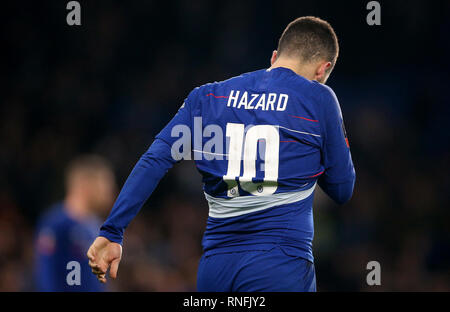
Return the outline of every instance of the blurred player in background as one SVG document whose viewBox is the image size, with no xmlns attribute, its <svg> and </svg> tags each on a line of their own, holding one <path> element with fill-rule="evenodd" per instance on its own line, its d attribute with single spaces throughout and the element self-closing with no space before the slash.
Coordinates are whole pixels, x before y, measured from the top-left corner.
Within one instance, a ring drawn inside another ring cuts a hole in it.
<svg viewBox="0 0 450 312">
<path fill-rule="evenodd" d="M 355 180 L 355 173 L 338 100 L 332 89 L 324 85 L 335 65 L 338 55 L 338 41 L 333 29 L 327 22 L 315 17 L 304 17 L 295 20 L 288 25 L 280 38 L 277 51 L 272 54 L 271 67 L 244 74 L 224 81 L 207 84 L 192 90 L 173 119 L 156 137 L 155 141 L 137 163 L 124 186 L 108 218 L 101 228 L 100 234 L 88 251 L 91 267 L 101 282 L 106 282 L 106 271 L 110 267 L 110 277 L 116 277 L 122 251 L 121 246 L 124 230 L 167 171 L 183 156 L 194 154 L 195 163 L 203 178 L 205 196 L 209 205 L 209 215 L 203 242 L 204 253 L 199 265 L 197 286 L 199 291 L 316 291 L 316 283 L 312 245 L 314 231 L 312 207 L 315 188 L 317 184 L 336 202 L 342 204 L 351 198 Z M 178 147 L 181 129 L 189 129 L 189 141 L 182 153 Z"/>
<path fill-rule="evenodd" d="M 40 220 L 38 224 L 35 243 L 35 283 L 38 291 L 105 291 L 104 285 L 100 284 L 91 273 L 85 254 L 90 244 L 96 237 L 98 230 L 100 217 L 104 217 L 113 203 L 116 191 L 115 176 L 108 162 L 99 156 L 93 155 L 84 155 L 73 160 L 66 169 L 66 195 L 63 201 L 54 205 Z M 80 272 L 79 285 L 67 283 L 67 276 L 74 267 L 67 268 L 67 264 L 72 261 L 80 263 Z"/>
</svg>

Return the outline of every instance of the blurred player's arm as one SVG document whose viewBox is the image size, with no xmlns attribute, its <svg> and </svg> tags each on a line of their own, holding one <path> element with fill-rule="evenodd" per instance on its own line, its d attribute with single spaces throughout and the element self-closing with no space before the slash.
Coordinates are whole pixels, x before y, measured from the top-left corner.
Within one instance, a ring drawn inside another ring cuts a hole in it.
<svg viewBox="0 0 450 312">
<path fill-rule="evenodd" d="M 100 230 L 99 236 L 94 242 L 88 252 L 89 264 L 96 275 L 101 282 L 106 282 L 105 276 L 107 270 L 111 265 L 110 274 L 111 278 L 116 278 L 118 266 L 121 258 L 123 235 L 125 229 L 138 212 L 157 186 L 159 182 L 166 173 L 177 161 L 172 156 L 172 143 L 178 139 L 171 136 L 173 126 L 180 125 L 188 126 L 191 130 L 191 115 L 189 101 L 190 97 L 188 97 L 173 119 L 169 123 L 158 135 L 148 150 L 144 153 L 136 164 L 124 185 L 107 219 L 102 226 Z"/>
<path fill-rule="evenodd" d="M 355 171 L 346 134 L 341 111 L 337 98 L 333 91 L 329 88 L 325 87 L 322 96 L 323 120 L 325 121 L 322 125 L 323 140 L 322 160 L 325 170 L 324 174 L 319 178 L 318 183 L 322 190 L 338 204 L 342 204 L 350 200 L 353 192 L 355 181 Z"/>
</svg>

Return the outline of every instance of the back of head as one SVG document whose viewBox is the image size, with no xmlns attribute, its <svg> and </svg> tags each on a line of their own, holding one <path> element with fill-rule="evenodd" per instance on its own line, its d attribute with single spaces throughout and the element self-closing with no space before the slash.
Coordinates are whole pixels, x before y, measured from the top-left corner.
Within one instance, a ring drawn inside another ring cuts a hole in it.
<svg viewBox="0 0 450 312">
<path fill-rule="evenodd" d="M 315 61 L 326 61 L 331 63 L 328 72 L 332 70 L 336 62 L 339 51 L 339 47 L 337 37 L 333 29 L 329 23 L 319 18 L 310 16 L 304 16 L 296 19 L 290 23 L 288 25 L 280 38 L 277 51 L 279 57 L 298 57 L 304 63 L 309 63 Z"/>
<path fill-rule="evenodd" d="M 107 160 L 100 156 L 96 155 L 81 155 L 71 160 L 66 169 L 65 175 L 66 179 L 66 186 L 69 187 L 73 180 L 78 176 L 82 176 L 85 178 L 93 177 L 100 172 L 107 172 L 111 171 L 111 167 Z"/>
<path fill-rule="evenodd" d="M 107 160 L 100 156 L 96 155 L 82 155 L 72 160 L 68 165 L 65 174 L 67 196 L 77 197 L 88 205 L 91 211 L 101 212 L 111 206 L 116 190 L 115 177 L 111 166 Z"/>
</svg>

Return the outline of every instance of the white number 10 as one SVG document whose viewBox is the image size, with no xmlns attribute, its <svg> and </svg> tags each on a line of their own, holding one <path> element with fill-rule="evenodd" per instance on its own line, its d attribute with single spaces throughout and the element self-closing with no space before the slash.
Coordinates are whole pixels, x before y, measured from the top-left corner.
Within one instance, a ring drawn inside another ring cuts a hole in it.
<svg viewBox="0 0 450 312">
<path fill-rule="evenodd" d="M 277 128 L 271 125 L 259 125 L 251 127 L 246 134 L 244 143 L 244 124 L 228 123 L 226 129 L 226 136 L 230 138 L 228 156 L 228 167 L 226 175 L 223 176 L 223 180 L 228 184 L 228 188 L 227 197 L 234 197 L 239 196 L 238 187 L 238 180 L 242 189 L 254 195 L 271 195 L 277 190 L 277 185 L 279 162 L 279 134 Z M 265 159 L 264 168 L 265 174 L 263 182 L 255 183 L 251 180 L 256 176 L 256 163 L 258 148 L 258 141 L 262 139 L 265 140 Z M 240 177 L 241 165 L 241 160 L 243 160 L 243 175 Z M 244 154 L 241 153 L 244 146 Z"/>
</svg>

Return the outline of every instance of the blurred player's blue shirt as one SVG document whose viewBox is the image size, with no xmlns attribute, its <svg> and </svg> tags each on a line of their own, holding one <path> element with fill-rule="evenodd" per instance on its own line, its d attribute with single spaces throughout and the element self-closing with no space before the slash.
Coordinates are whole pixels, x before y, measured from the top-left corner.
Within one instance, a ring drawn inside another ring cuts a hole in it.
<svg viewBox="0 0 450 312">
<path fill-rule="evenodd" d="M 53 206 L 40 220 L 38 224 L 35 239 L 35 259 L 34 274 L 37 291 L 61 291 L 65 292 L 72 291 L 105 291 L 105 286 L 98 281 L 92 272 L 88 264 L 86 253 L 90 245 L 97 236 L 99 223 L 97 219 L 93 217 L 81 222 L 70 217 L 66 212 L 62 203 Z M 67 264 L 72 261 L 77 261 L 80 265 L 80 285 L 69 285 L 67 282 L 67 276 L 72 269 L 67 269 Z"/>
<path fill-rule="evenodd" d="M 313 261 L 312 244 L 314 231 L 312 205 L 314 191 L 317 183 L 338 203 L 346 202 L 352 194 L 355 178 L 355 173 L 338 100 L 330 88 L 320 83 L 303 78 L 289 69 L 280 67 L 269 70 L 264 69 L 244 74 L 224 81 L 207 84 L 193 90 L 186 99 L 176 115 L 158 135 L 148 151 L 141 157 L 124 186 L 107 220 L 102 226 L 100 234 L 115 242 L 122 243 L 123 231 L 170 167 L 182 156 L 193 155 L 197 168 L 203 177 L 204 192 L 210 208 L 203 244 L 205 254 L 210 254 L 243 250 L 268 250 L 277 245 L 286 253 Z M 190 129 L 189 149 L 179 147 L 185 127 Z"/>
</svg>

